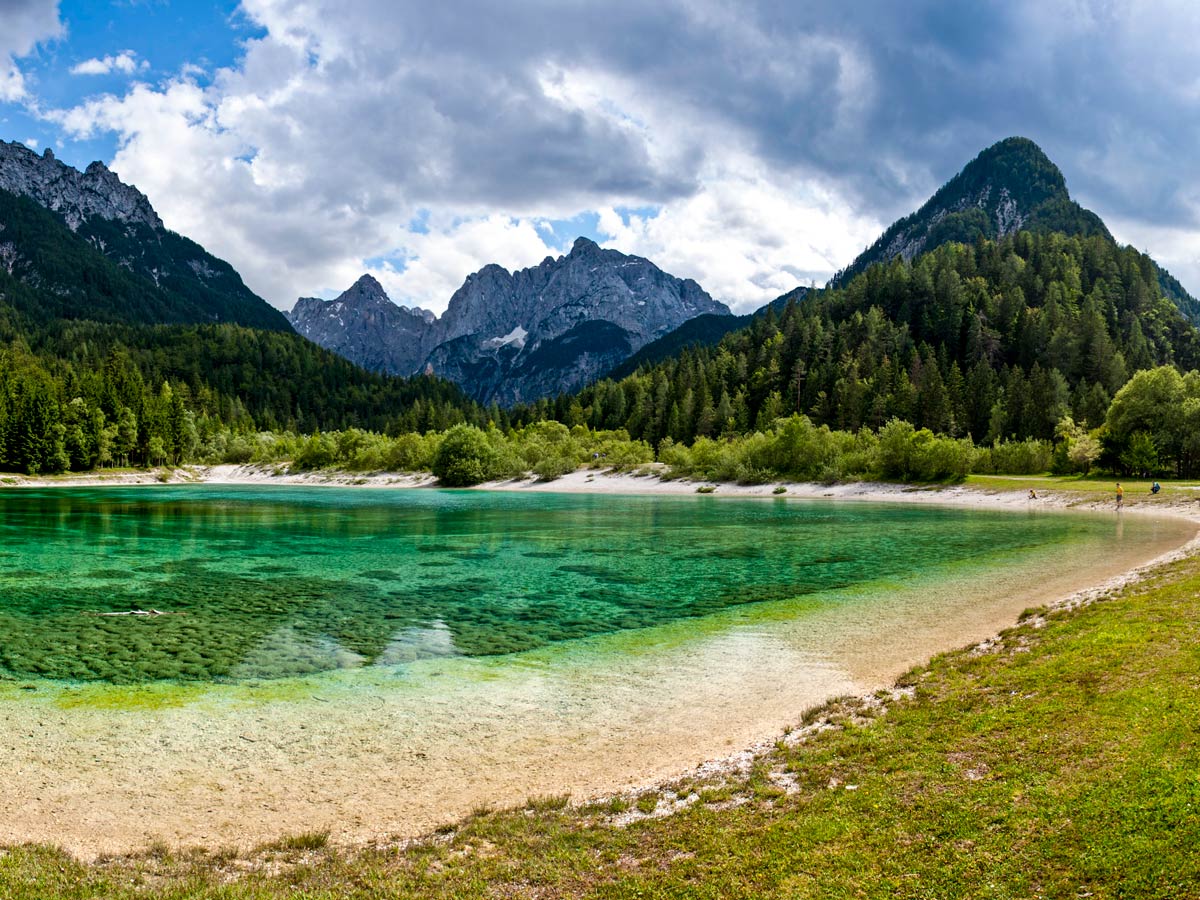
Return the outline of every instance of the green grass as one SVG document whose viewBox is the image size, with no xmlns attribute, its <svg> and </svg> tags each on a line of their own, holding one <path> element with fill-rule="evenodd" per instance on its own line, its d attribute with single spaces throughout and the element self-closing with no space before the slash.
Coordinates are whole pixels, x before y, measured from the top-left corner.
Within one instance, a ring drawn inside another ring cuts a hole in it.
<svg viewBox="0 0 1200 900">
<path fill-rule="evenodd" d="M 964 486 L 994 491 L 1027 491 L 1032 488 L 1038 491 L 1057 491 L 1078 493 L 1081 497 L 1114 499 L 1116 483 L 1121 483 L 1126 493 L 1126 501 L 1143 500 L 1149 501 L 1163 499 L 1181 494 L 1189 498 L 1200 498 L 1200 481 L 1158 479 L 1163 491 L 1155 497 L 1149 493 L 1153 480 L 1132 479 L 1126 480 L 1111 475 L 1095 476 L 1065 476 L 1043 475 L 1018 476 L 1006 475 L 970 475 L 963 482 Z"/>
<path fill-rule="evenodd" d="M 344 851 L 304 835 L 264 847 L 246 858 L 221 850 L 189 853 L 156 848 L 145 854 L 86 866 L 49 847 L 12 847 L 0 852 L 0 896 L 8 900 L 109 897 L 210 898 L 241 900 L 276 898 L 544 897 L 1031 898 L 1200 898 L 1200 558 L 1168 566 L 1141 585 L 1072 613 L 1029 614 L 988 653 L 950 652 L 904 677 L 911 699 L 885 697 L 886 712 L 843 699 L 810 713 L 745 775 L 665 787 L 645 797 L 696 797 L 674 815 L 617 826 L 613 820 L 650 806 L 650 799 L 567 806 L 558 798 L 535 798 L 519 811 L 480 811 L 453 829 L 406 847 Z"/>
</svg>

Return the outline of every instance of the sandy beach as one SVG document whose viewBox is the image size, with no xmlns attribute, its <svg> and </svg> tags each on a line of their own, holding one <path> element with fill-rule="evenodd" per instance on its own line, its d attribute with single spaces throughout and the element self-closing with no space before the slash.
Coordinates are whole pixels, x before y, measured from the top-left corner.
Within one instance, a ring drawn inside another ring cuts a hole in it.
<svg viewBox="0 0 1200 900">
<path fill-rule="evenodd" d="M 1081 500 L 1077 493 L 1042 489 L 1035 501 L 1030 499 L 1026 490 L 995 491 L 960 485 L 924 486 L 877 482 L 852 482 L 833 484 L 783 481 L 749 485 L 661 477 L 667 467 L 652 463 L 636 473 L 583 468 L 549 482 L 531 477 L 483 483 L 469 490 L 648 495 L 691 495 L 701 487 L 713 487 L 713 497 L 745 497 L 819 499 L 854 501 L 916 503 L 986 509 L 1075 509 L 1112 512 L 1114 502 Z M 330 486 L 374 489 L 439 487 L 435 478 L 427 473 L 349 472 L 333 470 L 305 471 L 290 470 L 286 465 L 226 464 L 209 466 L 186 466 L 168 469 L 104 471 L 48 477 L 8 475 L 0 479 L 0 488 L 118 486 L 177 484 Z M 1200 487 L 1170 490 L 1157 497 L 1126 494 L 1124 513 L 1188 518 L 1200 523 Z M 780 485 L 785 489 L 783 494 L 774 493 Z"/>
<path fill-rule="evenodd" d="M 1140 547 L 1070 568 L 1032 584 L 999 580 L 986 586 L 989 602 L 964 602 L 958 612 L 922 621 L 908 609 L 882 607 L 906 640 L 864 634 L 861 624 L 836 612 L 792 626 L 762 629 L 718 621 L 697 639 L 691 622 L 654 630 L 652 641 L 628 632 L 532 654 L 519 673 L 501 673 L 492 659 L 422 660 L 401 692 L 390 677 L 350 678 L 338 673 L 293 683 L 180 688 L 160 685 L 125 689 L 114 709 L 113 688 L 0 682 L 0 736 L 7 763 L 0 781 L 0 844 L 33 841 L 59 844 L 83 858 L 134 851 L 152 842 L 248 848 L 288 833 L 327 829 L 336 843 L 359 845 L 417 836 L 483 806 L 515 805 L 535 796 L 570 794 L 576 801 L 624 792 L 682 776 L 700 766 L 739 765 L 747 748 L 772 740 L 810 708 L 833 696 L 875 692 L 938 652 L 985 641 L 1013 623 L 1031 605 L 1084 603 L 1197 546 L 1197 505 L 1189 495 L 1129 503 L 1128 514 L 1161 518 L 1162 533 Z M 894 485 L 786 485 L 786 494 L 774 495 L 775 485 L 721 485 L 715 496 L 862 500 L 1012 509 L 1072 507 L 1075 498 L 1051 492 L 1032 502 L 1025 492 L 988 492 L 963 488 L 916 489 Z M 312 473 L 282 474 L 256 466 L 174 469 L 171 483 L 331 485 L 379 488 L 429 486 L 427 476 Z M 485 485 L 480 489 L 628 494 L 694 494 L 699 483 L 583 470 L 553 482 L 519 481 Z M 10 486 L 162 484 L 155 472 L 46 479 L 6 478 Z M 835 635 L 843 650 L 815 661 L 805 650 L 809 628 Z M 621 679 L 611 678 L 600 664 L 616 649 L 629 661 Z M 454 691 L 440 689 L 443 674 L 454 676 Z M 631 693 L 631 684 L 654 685 L 653 690 Z M 946 587 L 970 594 L 970 584 Z"/>
</svg>

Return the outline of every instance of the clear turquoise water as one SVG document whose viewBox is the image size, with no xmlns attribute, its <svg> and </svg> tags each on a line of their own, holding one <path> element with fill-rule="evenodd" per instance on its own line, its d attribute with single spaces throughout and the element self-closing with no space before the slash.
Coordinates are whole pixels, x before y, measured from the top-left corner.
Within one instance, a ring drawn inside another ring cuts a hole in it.
<svg viewBox="0 0 1200 900">
<path fill-rule="evenodd" d="M 1006 564 L 1045 565 L 1070 558 L 1075 549 L 1147 537 L 1150 525 L 1128 521 L 1116 532 L 1111 517 L 978 511 L 932 507 L 706 497 L 649 497 L 400 490 L 188 486 L 0 491 L 0 677 L 132 684 L 159 681 L 224 682 L 282 678 L 356 667 L 396 666 L 440 656 L 483 657 L 528 651 L 578 639 L 714 616 L 746 604 L 792 604 L 796 616 L 823 605 L 862 602 L 864 617 L 880 586 L 910 578 L 956 580 Z M 105 616 L 134 610 L 161 610 L 161 616 Z"/>
</svg>

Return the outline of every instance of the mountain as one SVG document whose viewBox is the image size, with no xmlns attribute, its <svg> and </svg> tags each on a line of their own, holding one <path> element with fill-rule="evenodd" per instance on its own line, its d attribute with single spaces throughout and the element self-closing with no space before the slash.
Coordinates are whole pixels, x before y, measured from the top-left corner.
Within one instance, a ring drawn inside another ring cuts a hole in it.
<svg viewBox="0 0 1200 900">
<path fill-rule="evenodd" d="M 828 287 L 842 287 L 871 266 L 898 258 L 910 262 L 916 257 L 951 242 L 972 243 L 981 238 L 996 240 L 1021 230 L 1079 236 L 1098 235 L 1113 239 L 1102 219 L 1071 199 L 1062 173 L 1034 142 L 1022 137 L 1011 137 L 988 147 L 940 189 L 917 211 L 895 222 L 869 248 L 830 280 Z M 733 319 L 693 320 L 653 342 L 609 372 L 607 377 L 622 378 L 637 370 L 669 359 L 685 347 L 716 346 L 724 336 L 749 325 L 750 316 Z M 1200 301 L 1190 295 L 1170 273 L 1152 261 L 1161 294 L 1175 304 L 1192 323 L 1200 326 Z M 771 306 L 778 314 L 789 299 L 800 300 L 803 295 L 792 291 L 750 315 L 761 316 Z"/>
<path fill-rule="evenodd" d="M 831 286 L 841 286 L 872 265 L 900 257 L 907 261 L 949 242 L 972 243 L 980 238 L 993 239 L 1005 237 L 1019 230 L 1053 232 L 1084 236 L 1098 234 L 1112 238 L 1100 217 L 1076 204 L 1069 196 L 1063 174 L 1034 142 L 1022 137 L 1011 137 L 988 147 L 940 189 L 919 209 L 891 225 L 874 244 L 832 279 Z"/>
<path fill-rule="evenodd" d="M 371 371 L 410 374 L 418 369 L 430 347 L 428 343 L 436 317 L 431 312 L 399 306 L 391 301 L 378 281 L 369 275 L 364 275 L 333 302 L 316 298 L 300 298 L 288 317 L 297 332 L 317 344 L 361 365 Z"/>
<path fill-rule="evenodd" d="M 694 280 L 672 277 L 647 260 L 603 248 L 581 236 L 566 256 L 548 257 L 538 266 L 512 272 L 491 264 L 469 276 L 453 296 L 441 318 L 392 306 L 376 281 L 365 277 L 335 301 L 300 299 L 288 317 L 296 331 L 364 366 L 400 374 L 431 372 L 454 381 L 478 402 L 505 405 L 578 389 L 689 319 L 705 314 L 730 317 L 728 308 L 711 298 Z"/>
<path fill-rule="evenodd" d="M 1063 174 L 1034 141 L 1021 137 L 1010 137 L 987 148 L 933 195 L 920 209 L 892 224 L 877 241 L 830 281 L 830 287 L 841 287 L 870 266 L 900 257 L 908 261 L 950 242 L 972 243 L 979 239 L 1000 239 L 1021 230 L 1083 237 L 1097 235 L 1113 239 L 1102 219 L 1070 198 Z M 1190 295 L 1166 270 L 1154 263 L 1160 289 L 1194 324 L 1200 324 L 1200 302 Z"/>
<path fill-rule="evenodd" d="M 236 270 L 190 240 L 166 229 L 144 194 L 122 181 L 100 162 L 92 162 L 83 173 L 58 161 L 48 149 L 40 156 L 19 143 L 0 141 L 0 291 L 8 304 L 39 321 L 55 318 L 78 318 L 130 324 L 228 323 L 290 332 L 286 318 L 245 286 Z"/>
<path fill-rule="evenodd" d="M 550 413 L 606 428 L 622 428 L 652 443 L 769 428 L 778 416 L 800 411 L 819 423 L 845 429 L 881 426 L 894 416 L 935 431 L 991 442 L 1010 437 L 1051 439 L 1064 414 L 1095 427 L 1103 421 L 1111 397 L 1139 370 L 1170 364 L 1185 370 L 1200 367 L 1200 333 L 1195 324 L 1200 304 L 1148 256 L 1117 244 L 1102 221 L 1070 199 L 1062 174 L 1031 141 L 1015 137 L 986 149 L 913 214 L 899 221 L 824 290 L 787 294 L 745 319 L 688 322 L 574 397 L 512 410 L 516 422 Z"/>
<path fill-rule="evenodd" d="M 220 454 L 230 431 L 250 435 L 263 428 L 309 432 L 355 426 L 394 431 L 444 428 L 461 421 L 485 422 L 485 413 L 450 382 L 434 378 L 402 379 L 369 372 L 295 334 L 285 317 L 247 288 L 235 269 L 188 239 L 166 229 L 146 196 L 97 162 L 81 172 L 56 160 L 50 151 L 37 155 L 20 144 L 0 142 L 0 469 L 55 471 L 121 460 L 142 463 Z"/>
</svg>

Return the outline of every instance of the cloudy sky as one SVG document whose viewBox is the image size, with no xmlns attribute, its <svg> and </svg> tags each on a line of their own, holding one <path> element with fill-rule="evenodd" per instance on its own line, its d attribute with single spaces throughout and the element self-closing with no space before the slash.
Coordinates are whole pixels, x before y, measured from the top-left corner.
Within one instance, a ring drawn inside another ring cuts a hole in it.
<svg viewBox="0 0 1200 900">
<path fill-rule="evenodd" d="M 215 4 L 169 0 L 0 0 L 0 138 L 46 147 L 74 166 L 100 158 L 146 193 L 167 224 L 235 264 L 253 289 L 283 309 L 301 295 L 333 296 L 370 270 L 397 301 L 441 311 L 465 275 L 491 261 L 516 269 L 566 251 L 579 233 L 698 281 L 715 297 L 744 312 L 799 284 L 821 283 L 990 143 L 1015 133 L 1031 137 L 1060 165 L 1076 198 L 1100 214 L 1119 238 L 1148 251 L 1200 295 L 1200 3 L 1015 0 L 976 3 L 819 0 L 609 0 L 248 0 Z"/>
</svg>

